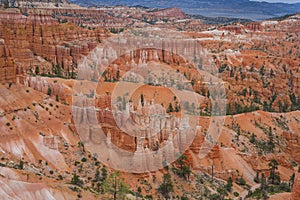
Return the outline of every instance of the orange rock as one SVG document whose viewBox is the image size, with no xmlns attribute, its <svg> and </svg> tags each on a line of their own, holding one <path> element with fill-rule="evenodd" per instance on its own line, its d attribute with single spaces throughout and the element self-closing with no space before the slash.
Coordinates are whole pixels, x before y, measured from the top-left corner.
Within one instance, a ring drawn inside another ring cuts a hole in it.
<svg viewBox="0 0 300 200">
<path fill-rule="evenodd" d="M 15 82 L 16 78 L 16 69 L 15 64 L 12 57 L 11 58 L 10 53 L 8 48 L 5 44 L 4 40 L 1 40 L 0 43 L 0 83 L 2 83 Z"/>
<path fill-rule="evenodd" d="M 296 173 L 294 184 L 292 192 L 292 200 L 299 200 L 300 198 L 300 174 L 298 173 Z"/>
<path fill-rule="evenodd" d="M 0 13 L 0 38 L 4 38 L 1 46 L 6 45 L 0 49 L 0 58 L 4 58 L 0 63 L 3 67 L 4 63 L 8 64 L 6 71 L 1 69 L 0 74 L 6 74 L 8 81 L 13 80 L 15 73 L 7 69 L 13 67 L 12 60 L 5 57 L 11 56 L 17 64 L 25 70 L 31 69 L 33 73 L 36 66 L 40 66 L 40 73 L 45 72 L 43 71 L 52 73 L 52 66 L 56 66 L 58 65 L 64 70 L 70 69 L 72 66 L 76 66 L 82 57 L 86 55 L 104 38 L 105 33 L 103 29 L 99 28 L 92 30 L 82 28 L 71 23 L 66 23 L 60 24 L 56 19 L 51 16 L 51 10 L 39 10 L 39 12 L 32 10 L 26 10 L 28 16 L 23 15 L 19 10 L 2 10 Z M 48 62 L 51 65 L 44 65 Z"/>
</svg>

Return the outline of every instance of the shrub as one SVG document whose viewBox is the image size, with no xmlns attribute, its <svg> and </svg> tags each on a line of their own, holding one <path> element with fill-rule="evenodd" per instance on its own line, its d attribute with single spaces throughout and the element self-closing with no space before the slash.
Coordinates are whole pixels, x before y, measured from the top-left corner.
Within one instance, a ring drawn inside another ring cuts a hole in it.
<svg viewBox="0 0 300 200">
<path fill-rule="evenodd" d="M 183 156 L 180 156 L 178 160 L 176 161 L 176 165 L 178 165 L 178 167 L 176 167 L 172 168 L 173 172 L 179 176 L 184 178 L 188 179 L 191 173 L 191 170 L 189 166 L 187 164 L 186 166 L 185 160 L 186 162 L 187 158 L 185 155 L 181 155 Z"/>
<path fill-rule="evenodd" d="M 48 87 L 47 94 L 48 95 L 50 96 L 52 93 L 52 91 L 50 87 Z"/>
<path fill-rule="evenodd" d="M 246 185 L 246 182 L 244 178 L 242 177 L 240 177 L 240 178 L 236 180 L 236 182 L 238 185 L 242 185 L 242 186 Z"/>
<path fill-rule="evenodd" d="M 217 193 L 210 195 L 209 198 L 211 200 L 217 200 L 221 199 L 221 196 L 218 194 Z"/>
<path fill-rule="evenodd" d="M 159 187 L 158 189 L 164 197 L 168 199 L 169 197 L 169 193 L 174 191 L 173 183 L 172 183 L 171 179 L 171 175 L 169 174 L 164 174 L 163 178 L 163 182 Z"/>
<path fill-rule="evenodd" d="M 233 183 L 232 177 L 229 177 L 226 185 L 225 184 L 225 188 L 229 193 L 232 189 Z"/>
<path fill-rule="evenodd" d="M 239 197 L 239 193 L 237 192 L 235 192 L 233 193 L 235 197 Z"/>
<path fill-rule="evenodd" d="M 18 168 L 19 166 L 19 169 L 24 169 L 24 162 L 21 158 L 20 160 Z"/>
<path fill-rule="evenodd" d="M 71 183 L 72 184 L 79 186 L 82 186 L 83 184 L 83 182 L 76 173 L 74 173 L 72 178 Z"/>
<path fill-rule="evenodd" d="M 65 179 L 61 176 L 63 175 L 58 175 L 58 180 L 62 180 Z"/>
</svg>

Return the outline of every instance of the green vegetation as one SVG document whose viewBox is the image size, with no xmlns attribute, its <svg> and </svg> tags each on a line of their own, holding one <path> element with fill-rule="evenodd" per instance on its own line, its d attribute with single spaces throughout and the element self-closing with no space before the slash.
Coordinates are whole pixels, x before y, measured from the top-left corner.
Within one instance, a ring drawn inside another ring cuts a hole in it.
<svg viewBox="0 0 300 200">
<path fill-rule="evenodd" d="M 4 8 L 6 9 L 10 7 L 9 4 L 8 0 L 5 0 L 4 3 Z"/>
<path fill-rule="evenodd" d="M 141 105 L 144 106 L 144 95 L 142 93 L 140 99 L 141 97 Z"/>
<path fill-rule="evenodd" d="M 246 185 L 246 182 L 244 178 L 242 177 L 241 177 L 237 179 L 236 182 L 237 184 L 242 186 Z"/>
<path fill-rule="evenodd" d="M 254 105 L 253 103 L 249 106 L 244 106 L 240 104 L 235 102 L 233 105 L 229 103 L 228 105 L 227 103 L 226 111 L 226 115 L 232 115 L 244 113 L 251 112 L 258 110 L 259 110 L 259 107 Z"/>
<path fill-rule="evenodd" d="M 269 163 L 270 175 L 268 180 L 274 185 L 275 183 L 276 185 L 280 184 L 280 175 L 277 173 L 274 172 L 278 169 L 278 162 L 274 159 L 272 159 Z"/>
<path fill-rule="evenodd" d="M 254 182 L 259 183 L 260 183 L 259 172 L 257 172 L 255 179 L 254 177 Z"/>
<path fill-rule="evenodd" d="M 172 168 L 173 172 L 179 176 L 186 179 L 187 180 L 188 180 L 191 173 L 191 171 L 190 167 L 186 164 L 187 160 L 187 157 L 185 155 L 181 155 L 183 156 L 180 156 L 178 160 L 175 163 L 175 167 Z"/>
<path fill-rule="evenodd" d="M 227 181 L 227 184 L 225 185 L 225 189 L 229 192 L 233 191 L 232 190 L 233 182 L 232 177 L 229 177 Z"/>
<path fill-rule="evenodd" d="M 63 176 L 59 174 L 58 176 L 58 180 L 63 180 Z"/>
<path fill-rule="evenodd" d="M 38 75 L 39 75 L 40 69 L 39 71 L 39 66 L 36 66 L 35 70 L 35 74 Z"/>
<path fill-rule="evenodd" d="M 71 180 L 71 184 L 76 185 L 82 187 L 83 186 L 83 182 L 80 178 L 76 173 L 74 173 L 72 179 Z"/>
<path fill-rule="evenodd" d="M 170 197 L 170 193 L 174 191 L 174 187 L 171 179 L 171 175 L 169 174 L 164 174 L 163 179 L 163 181 L 161 185 L 159 186 L 158 191 L 167 199 L 171 198 Z"/>
<path fill-rule="evenodd" d="M 255 121 L 255 126 L 256 126 L 262 130 L 268 136 L 268 140 L 258 140 L 255 134 L 253 132 L 249 139 L 249 141 L 257 147 L 257 148 L 261 150 L 258 152 L 264 152 L 266 154 L 270 153 L 274 153 L 276 145 L 275 147 L 275 144 L 274 137 L 271 126 L 269 129 L 266 128 Z"/>
<path fill-rule="evenodd" d="M 104 193 L 109 194 L 110 199 L 112 198 L 115 200 L 120 199 L 124 199 L 126 194 L 129 193 L 129 187 L 124 183 L 124 179 L 120 177 L 120 172 L 112 172 L 103 182 L 103 189 Z"/>
<path fill-rule="evenodd" d="M 115 34 L 122 33 L 124 30 L 124 28 L 113 28 L 115 27 L 109 29 L 110 32 Z"/>
<path fill-rule="evenodd" d="M 102 181 L 104 181 L 107 177 L 107 171 L 105 166 L 101 169 Z"/>
<path fill-rule="evenodd" d="M 23 159 L 20 159 L 19 163 L 18 168 L 22 170 L 23 168 L 24 170 L 24 163 Z"/>
<path fill-rule="evenodd" d="M 172 104 L 173 103 L 169 103 L 169 105 L 166 111 L 168 113 L 170 113 L 174 111 Z"/>
<path fill-rule="evenodd" d="M 260 178 L 259 173 L 258 171 L 254 181 L 261 184 L 259 189 L 258 187 L 254 192 L 249 191 L 247 197 L 251 197 L 254 199 L 266 199 L 268 198 L 268 194 L 272 195 L 278 193 L 287 192 L 291 192 L 292 185 L 293 185 L 294 178 L 293 174 L 290 178 L 290 179 L 289 183 L 283 182 L 281 182 L 280 175 L 276 170 L 278 169 L 278 162 L 274 159 L 272 159 L 269 163 L 270 176 L 268 178 L 268 182 L 264 174 L 263 172 Z"/>
<path fill-rule="evenodd" d="M 100 171 L 100 167 L 98 167 L 95 173 L 94 179 L 92 180 L 92 184 L 93 188 L 95 185 L 95 188 L 94 188 L 96 192 L 100 193 L 104 193 L 103 182 L 106 180 L 107 176 L 107 171 L 105 167 L 105 165 L 102 169 L 101 167 L 101 174 Z"/>
<path fill-rule="evenodd" d="M 52 92 L 52 88 L 51 90 L 50 86 L 48 86 L 47 95 L 51 96 Z"/>
</svg>

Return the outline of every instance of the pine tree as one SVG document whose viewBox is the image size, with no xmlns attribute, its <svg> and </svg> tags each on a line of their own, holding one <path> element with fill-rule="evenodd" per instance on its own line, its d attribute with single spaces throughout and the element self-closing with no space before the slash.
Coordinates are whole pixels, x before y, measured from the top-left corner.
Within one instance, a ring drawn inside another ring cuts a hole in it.
<svg viewBox="0 0 300 200">
<path fill-rule="evenodd" d="M 173 112 L 174 111 L 173 108 L 172 103 L 169 103 L 169 105 L 166 112 L 169 113 Z"/>
<path fill-rule="evenodd" d="M 159 187 L 158 189 L 165 198 L 168 199 L 170 198 L 169 194 L 174 191 L 174 187 L 172 182 L 171 179 L 171 175 L 169 174 L 164 174 L 163 178 L 163 182 Z"/>
<path fill-rule="evenodd" d="M 51 90 L 50 86 L 48 86 L 47 95 L 51 96 L 50 95 L 52 94 L 52 90 Z"/>
<path fill-rule="evenodd" d="M 19 169 L 24 169 L 24 161 L 21 159 L 20 158 L 19 165 Z"/>
<path fill-rule="evenodd" d="M 190 168 L 186 163 L 187 157 L 185 155 L 181 155 L 183 156 L 180 156 L 176 162 L 176 165 L 179 167 L 174 167 L 173 169 L 174 173 L 181 177 L 182 177 L 188 180 L 191 173 L 191 169 Z"/>
<path fill-rule="evenodd" d="M 101 169 L 102 182 L 103 181 L 107 178 L 107 170 L 105 166 Z"/>
<path fill-rule="evenodd" d="M 260 187 L 262 191 L 266 189 L 267 188 L 267 184 L 266 179 L 264 174 L 262 174 L 261 179 L 261 186 Z"/>
<path fill-rule="evenodd" d="M 259 173 L 258 170 L 255 178 L 254 177 L 254 182 L 259 183 L 260 183 Z"/>
<path fill-rule="evenodd" d="M 120 176 L 120 172 L 113 172 L 107 177 L 103 183 L 103 192 L 109 195 L 109 199 L 113 199 L 115 200 L 120 199 L 124 199 L 126 194 L 129 193 L 129 188 L 124 182 L 124 178 L 123 180 Z"/>
<path fill-rule="evenodd" d="M 145 95 L 141 94 L 141 105 L 144 106 L 144 96 Z"/>
<path fill-rule="evenodd" d="M 268 166 L 269 164 L 270 174 L 269 179 L 273 185 L 275 182 L 276 177 L 275 170 L 279 169 L 278 168 L 278 162 L 274 159 L 273 159 L 269 162 Z"/>
<path fill-rule="evenodd" d="M 36 66 L 35 70 L 35 74 L 38 75 L 39 73 L 39 66 Z"/>
<path fill-rule="evenodd" d="M 231 192 L 232 190 L 233 182 L 232 177 L 229 177 L 227 181 L 227 183 L 225 187 L 228 192 Z"/>
<path fill-rule="evenodd" d="M 71 180 L 71 184 L 77 185 L 78 186 L 82 186 L 83 184 L 83 182 L 76 173 L 74 173 L 72 179 Z"/>
</svg>

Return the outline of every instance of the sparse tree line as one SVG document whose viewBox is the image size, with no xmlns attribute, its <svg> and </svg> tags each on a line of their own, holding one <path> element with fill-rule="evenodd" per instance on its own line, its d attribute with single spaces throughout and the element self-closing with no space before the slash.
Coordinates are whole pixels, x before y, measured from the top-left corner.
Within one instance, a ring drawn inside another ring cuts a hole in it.
<svg viewBox="0 0 300 200">
<path fill-rule="evenodd" d="M 248 198 L 261 199 L 265 199 L 265 200 L 269 198 L 269 195 L 274 195 L 272 194 L 287 192 L 291 192 L 294 182 L 295 174 L 293 174 L 290 178 L 288 182 L 283 182 L 281 179 L 279 172 L 277 172 L 279 164 L 277 160 L 273 159 L 268 163 L 269 169 L 269 175 L 267 178 L 264 172 L 260 174 L 258 171 L 254 179 L 255 183 L 260 183 L 260 187 L 253 191 L 249 190 L 247 197 Z"/>
<path fill-rule="evenodd" d="M 44 67 L 41 68 L 40 66 L 30 66 L 28 72 L 32 75 L 47 77 L 56 78 L 56 77 L 60 78 L 69 79 L 76 79 L 77 77 L 77 73 L 76 75 L 75 68 L 77 66 L 68 66 L 66 70 L 62 61 L 62 65 L 59 64 L 53 65 L 50 71 L 48 70 Z"/>
</svg>

